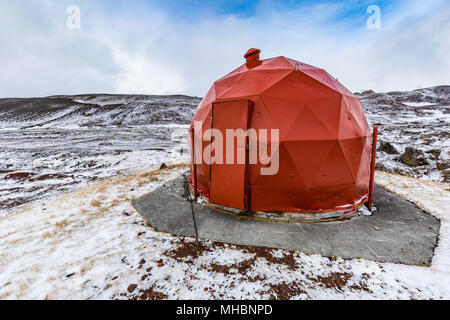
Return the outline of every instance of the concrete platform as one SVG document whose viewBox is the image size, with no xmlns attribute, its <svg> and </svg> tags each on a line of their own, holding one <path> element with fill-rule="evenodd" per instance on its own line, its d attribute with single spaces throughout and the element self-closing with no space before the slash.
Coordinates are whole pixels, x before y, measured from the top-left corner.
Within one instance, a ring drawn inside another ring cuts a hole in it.
<svg viewBox="0 0 450 320">
<path fill-rule="evenodd" d="M 193 204 L 199 237 L 215 241 L 246 245 L 273 247 L 330 257 L 337 256 L 344 258 L 361 258 L 383 262 L 401 263 L 415 265 L 430 265 L 440 229 L 440 221 L 415 205 L 375 184 L 374 195 L 374 205 L 378 208 L 372 216 L 360 215 L 346 221 L 299 224 L 295 223 L 269 222 L 236 217 L 195 203 Z M 181 236 L 195 236 L 190 203 L 187 199 L 184 177 L 180 176 L 162 186 L 140 199 L 134 201 L 133 205 L 149 222 L 157 230 Z"/>
</svg>

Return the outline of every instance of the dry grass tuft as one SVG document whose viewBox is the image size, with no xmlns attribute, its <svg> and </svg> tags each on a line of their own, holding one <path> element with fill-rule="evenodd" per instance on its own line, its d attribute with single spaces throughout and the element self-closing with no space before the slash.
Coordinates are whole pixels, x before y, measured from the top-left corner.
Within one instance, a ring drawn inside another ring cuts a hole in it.
<svg viewBox="0 0 450 320">
<path fill-rule="evenodd" d="M 69 222 L 66 220 L 62 220 L 64 221 L 56 222 L 55 225 L 58 229 L 64 229 L 68 224 L 69 226 Z"/>
<path fill-rule="evenodd" d="M 100 201 L 99 201 L 95 199 L 90 202 L 91 206 L 96 207 L 100 207 L 100 203 L 101 205 Z"/>
</svg>

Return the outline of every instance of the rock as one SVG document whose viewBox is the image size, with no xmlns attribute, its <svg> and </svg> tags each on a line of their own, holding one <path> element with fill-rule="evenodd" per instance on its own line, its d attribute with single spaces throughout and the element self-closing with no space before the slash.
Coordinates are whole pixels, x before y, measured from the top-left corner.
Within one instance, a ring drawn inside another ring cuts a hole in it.
<svg viewBox="0 0 450 320">
<path fill-rule="evenodd" d="M 382 163 L 376 162 L 375 166 L 375 170 L 380 171 L 388 172 L 387 171 L 386 167 L 382 164 Z"/>
<path fill-rule="evenodd" d="M 430 154 L 436 159 L 438 158 L 441 153 L 442 152 L 438 149 L 434 149 L 426 151 L 426 153 Z"/>
<path fill-rule="evenodd" d="M 413 167 L 424 165 L 425 165 L 429 164 L 423 156 L 423 152 L 420 150 L 416 149 L 412 147 L 407 147 L 404 153 L 400 156 L 399 160 L 404 164 Z"/>
<path fill-rule="evenodd" d="M 391 143 L 387 142 L 380 142 L 380 146 L 378 147 L 378 151 L 381 151 L 390 154 L 397 154 L 399 153 L 396 149 Z"/>
<path fill-rule="evenodd" d="M 366 90 L 364 91 L 363 91 L 359 94 L 362 95 L 370 95 L 376 93 L 372 90 Z"/>
<path fill-rule="evenodd" d="M 447 160 L 446 162 L 440 162 L 436 163 L 436 167 L 440 170 L 443 171 L 441 170 L 445 170 L 449 168 L 450 168 L 450 164 Z"/>
<path fill-rule="evenodd" d="M 443 179 L 445 183 L 446 183 L 450 182 L 450 170 L 446 170 L 444 171 L 443 172 Z"/>
<path fill-rule="evenodd" d="M 127 289 L 128 292 L 131 293 L 137 288 L 137 284 L 130 284 Z"/>
<path fill-rule="evenodd" d="M 166 167 L 168 166 L 164 163 L 162 163 L 160 167 L 160 170 L 168 168 Z"/>
</svg>

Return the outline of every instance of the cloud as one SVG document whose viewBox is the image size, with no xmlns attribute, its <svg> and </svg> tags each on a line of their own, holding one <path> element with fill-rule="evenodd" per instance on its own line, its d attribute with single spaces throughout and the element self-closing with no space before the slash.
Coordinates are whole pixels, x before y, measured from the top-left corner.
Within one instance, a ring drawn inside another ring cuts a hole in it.
<svg viewBox="0 0 450 320">
<path fill-rule="evenodd" d="M 7 0 L 0 3 L 0 12 L 5 13 L 0 20 L 0 97 L 102 92 L 121 93 L 162 94 L 178 93 L 202 96 L 214 81 L 243 63 L 243 53 L 250 47 L 262 48 L 262 58 L 283 55 L 325 68 L 351 90 L 373 89 L 377 91 L 402 90 L 449 83 L 450 63 L 448 58 L 450 29 L 450 6 L 444 1 L 430 1 L 425 5 L 419 1 L 406 1 L 394 6 L 378 2 L 381 8 L 382 26 L 381 30 L 368 30 L 365 23 L 368 16 L 365 9 L 372 2 L 350 1 L 345 3 L 313 2 L 284 5 L 271 1 L 261 1 L 244 14 L 226 8 L 226 13 L 215 11 L 213 7 L 187 9 L 147 2 L 121 2 L 76 0 L 68 1 L 20 1 Z M 67 8 L 71 3 L 81 7 L 81 30 L 70 30 L 66 28 Z"/>
<path fill-rule="evenodd" d="M 123 71 L 118 78 L 116 82 L 116 92 L 131 94 L 136 93 L 152 93 L 175 94 L 188 91 L 189 87 L 182 75 L 175 70 L 172 66 L 162 63 L 154 62 L 150 59 L 142 52 L 133 53 L 132 55 L 123 51 L 117 51 L 114 56 L 114 60 L 116 61 Z"/>
</svg>

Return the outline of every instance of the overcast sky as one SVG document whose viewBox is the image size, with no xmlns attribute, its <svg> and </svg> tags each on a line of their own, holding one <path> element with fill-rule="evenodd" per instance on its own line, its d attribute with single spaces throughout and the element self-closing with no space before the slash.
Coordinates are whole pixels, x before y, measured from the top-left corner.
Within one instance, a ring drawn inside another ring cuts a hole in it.
<svg viewBox="0 0 450 320">
<path fill-rule="evenodd" d="M 261 48 L 262 59 L 282 55 L 324 68 L 352 91 L 371 89 L 378 91 L 407 90 L 450 83 L 450 0 L 418 1 L 414 0 L 400 1 L 293 1 L 183 1 L 45 0 L 0 0 L 0 97 L 24 97 L 63 94 L 99 93 L 182 94 L 203 96 L 214 81 L 244 63 L 243 54 L 251 47 Z M 380 7 L 381 24 L 379 29 L 368 29 L 366 23 L 371 15 L 366 10 L 371 4 Z M 80 7 L 80 29 L 67 28 L 67 20 L 74 16 L 66 11 L 71 4 Z"/>
</svg>

